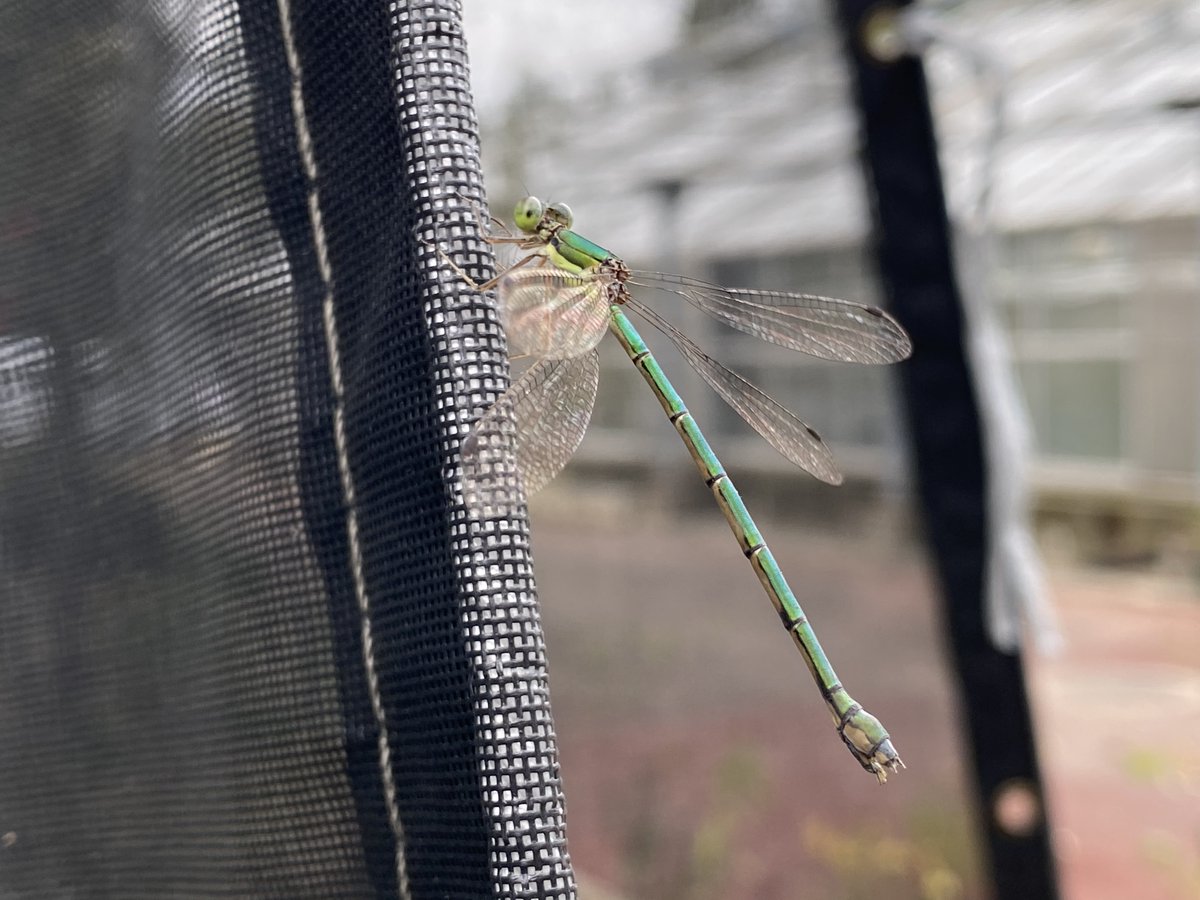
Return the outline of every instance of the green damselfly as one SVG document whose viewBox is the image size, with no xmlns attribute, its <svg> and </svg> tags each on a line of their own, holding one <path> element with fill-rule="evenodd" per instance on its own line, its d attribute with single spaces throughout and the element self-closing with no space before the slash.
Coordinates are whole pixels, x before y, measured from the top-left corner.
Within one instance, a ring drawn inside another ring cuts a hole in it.
<svg viewBox="0 0 1200 900">
<path fill-rule="evenodd" d="M 462 447 L 464 495 L 471 512 L 484 518 L 510 514 L 563 468 L 582 440 L 595 401 L 599 369 L 596 347 L 606 331 L 610 330 L 649 385 L 689 451 L 781 619 L 800 650 L 836 724 L 837 731 L 858 762 L 881 782 L 903 765 L 883 725 L 845 692 L 817 637 L 737 491 L 695 421 L 625 312 L 630 310 L 664 335 L 704 380 L 777 451 L 821 480 L 835 485 L 843 479 L 819 434 L 745 379 L 713 360 L 685 335 L 633 296 L 630 288 L 654 288 L 675 294 L 727 325 L 761 339 L 825 359 L 874 364 L 902 360 L 911 353 L 911 342 L 901 326 L 879 308 L 809 295 L 724 288 L 684 276 L 631 270 L 620 258 L 573 231 L 570 208 L 529 197 L 518 203 L 513 218 L 519 234 L 505 228 L 484 238 L 491 244 L 512 244 L 526 254 L 490 281 L 480 284 L 455 267 L 471 286 L 483 290 L 497 285 L 510 352 L 534 361 L 475 425 Z"/>
</svg>

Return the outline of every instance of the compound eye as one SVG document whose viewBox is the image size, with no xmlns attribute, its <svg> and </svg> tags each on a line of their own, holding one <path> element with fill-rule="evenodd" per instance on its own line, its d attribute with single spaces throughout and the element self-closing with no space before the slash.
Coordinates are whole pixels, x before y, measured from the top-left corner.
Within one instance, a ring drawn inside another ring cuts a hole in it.
<svg viewBox="0 0 1200 900">
<path fill-rule="evenodd" d="M 514 223 L 519 230 L 530 234 L 535 231 L 542 217 L 544 209 L 542 202 L 536 197 L 529 196 L 519 201 L 514 210 Z"/>
<path fill-rule="evenodd" d="M 562 225 L 567 228 L 571 227 L 573 223 L 573 214 L 570 208 L 566 203 L 556 202 L 550 205 L 546 210 L 546 215 L 553 219 L 557 223 Z"/>
</svg>

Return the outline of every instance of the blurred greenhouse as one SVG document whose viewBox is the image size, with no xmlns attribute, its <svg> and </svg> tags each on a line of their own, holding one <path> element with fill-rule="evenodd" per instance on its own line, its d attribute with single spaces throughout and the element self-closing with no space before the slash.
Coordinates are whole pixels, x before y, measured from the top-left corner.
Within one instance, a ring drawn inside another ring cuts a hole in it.
<svg viewBox="0 0 1200 900">
<path fill-rule="evenodd" d="M 1044 539 L 1056 551 L 1078 560 L 1182 563 L 1200 548 L 1194 512 L 1200 492 L 1200 247 L 1200 4 L 1186 0 L 1102 0 L 1073 3 L 982 0 L 924 7 L 954 41 L 935 42 L 927 54 L 951 209 L 967 246 L 980 223 L 989 238 L 975 280 L 981 280 L 1003 321 L 1035 436 L 1036 509 Z M 527 191 L 570 202 L 584 231 L 643 267 L 686 272 L 724 283 L 806 291 L 879 302 L 867 249 L 868 205 L 854 154 L 855 124 L 841 52 L 823 3 L 696 3 L 677 45 L 582 91 L 531 74 L 503 112 L 483 110 L 490 199 L 499 215 Z M 849 477 L 867 489 L 906 478 L 901 435 L 884 371 L 822 365 L 725 333 L 697 317 L 686 322 L 692 332 L 723 343 L 724 359 L 802 413 L 830 442 Z M 644 426 L 655 411 L 628 399 L 640 389 L 635 371 L 613 356 L 595 423 L 574 471 L 621 461 L 626 476 L 645 479 L 656 455 Z M 788 464 L 748 435 L 716 399 L 693 389 L 692 405 L 742 469 L 791 478 Z M 993 95 L 999 91 L 1008 113 L 995 122 Z M 989 198 L 987 222 L 976 222 L 980 194 Z"/>
</svg>

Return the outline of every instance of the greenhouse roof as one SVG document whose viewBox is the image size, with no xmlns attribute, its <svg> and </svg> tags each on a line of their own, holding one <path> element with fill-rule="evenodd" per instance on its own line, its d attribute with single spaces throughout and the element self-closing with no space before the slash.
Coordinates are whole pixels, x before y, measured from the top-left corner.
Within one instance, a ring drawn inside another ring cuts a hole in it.
<svg viewBox="0 0 1200 900">
<path fill-rule="evenodd" d="M 581 214 L 581 227 L 602 243 L 619 234 L 624 253 L 641 256 L 662 254 L 662 195 L 650 188 L 673 182 L 684 183 L 675 243 L 683 257 L 767 253 L 855 241 L 865 233 L 868 213 L 856 159 L 855 126 L 839 45 L 828 22 L 818 15 L 789 13 L 790 18 L 763 17 L 694 41 L 623 75 L 598 96 L 538 101 L 523 126 L 535 134 L 553 134 L 521 146 L 525 182 L 537 193 L 568 200 Z M 1004 66 L 1008 116 L 992 182 L 994 222 L 1004 230 L 1036 230 L 1100 221 L 1129 221 L 1190 216 L 1200 211 L 1200 109 L 1186 108 L 1200 99 L 1200 0 L 1095 0 L 1089 3 L 981 1 L 942 11 L 938 26 L 987 52 Z M 975 77 L 968 58 L 938 43 L 927 55 L 949 197 L 955 212 L 965 212 L 978 191 L 991 110 L 986 83 Z"/>
</svg>

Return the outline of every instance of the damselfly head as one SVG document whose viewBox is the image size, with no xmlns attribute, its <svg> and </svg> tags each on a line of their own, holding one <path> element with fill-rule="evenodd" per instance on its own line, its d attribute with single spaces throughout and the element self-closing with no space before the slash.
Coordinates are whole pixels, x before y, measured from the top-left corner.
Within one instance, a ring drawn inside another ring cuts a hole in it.
<svg viewBox="0 0 1200 900">
<path fill-rule="evenodd" d="M 517 202 L 513 215 L 514 223 L 520 231 L 531 234 L 535 233 L 542 219 L 544 208 L 542 201 L 535 197 L 528 196 Z"/>
<path fill-rule="evenodd" d="M 558 202 L 546 205 L 536 197 L 528 196 L 517 203 L 514 212 L 514 222 L 517 228 L 526 234 L 541 234 L 546 238 L 546 232 L 560 228 L 570 228 L 573 221 L 573 215 L 569 207 L 564 203 Z"/>
</svg>

